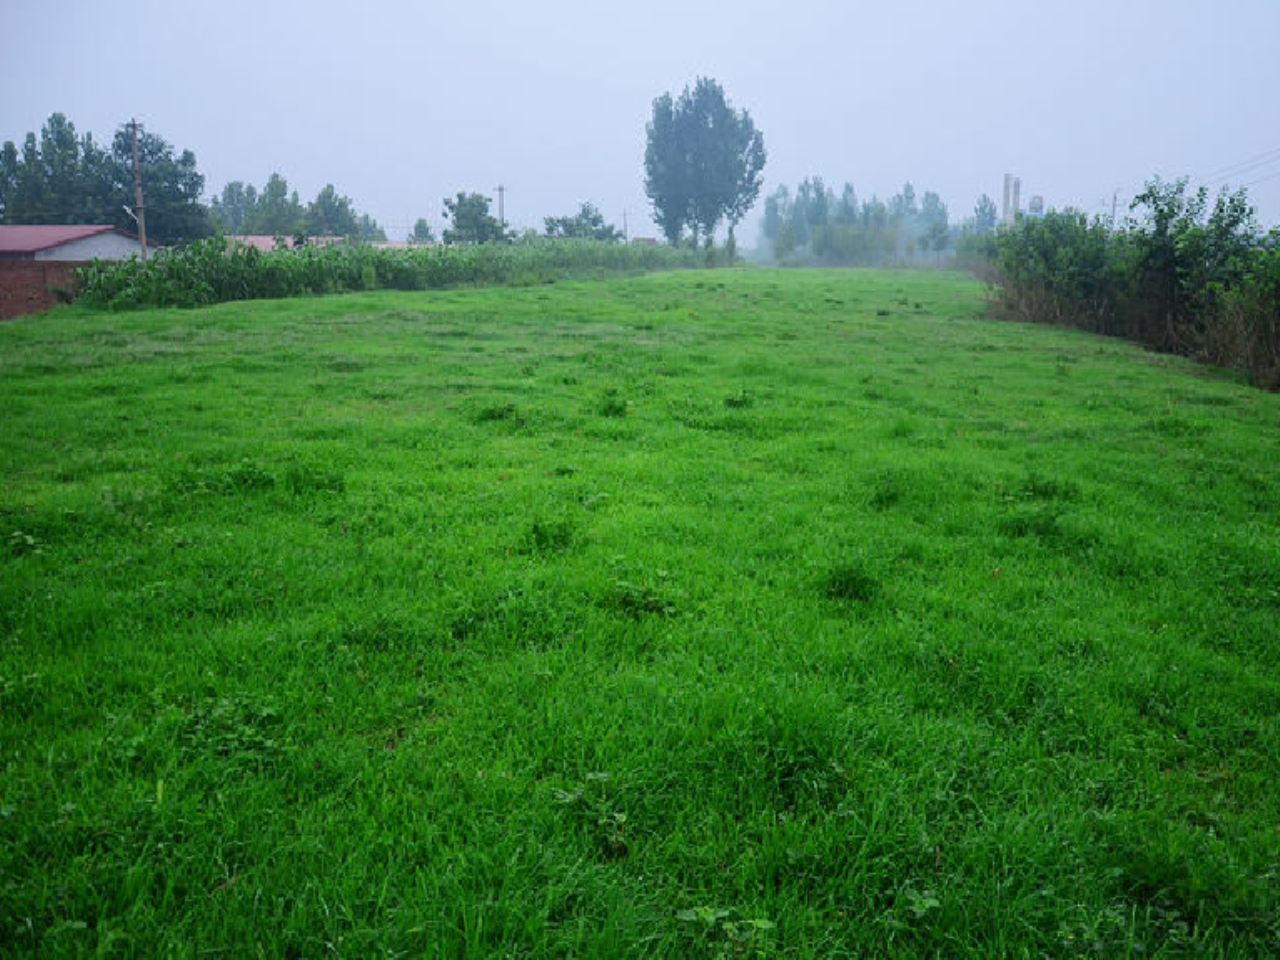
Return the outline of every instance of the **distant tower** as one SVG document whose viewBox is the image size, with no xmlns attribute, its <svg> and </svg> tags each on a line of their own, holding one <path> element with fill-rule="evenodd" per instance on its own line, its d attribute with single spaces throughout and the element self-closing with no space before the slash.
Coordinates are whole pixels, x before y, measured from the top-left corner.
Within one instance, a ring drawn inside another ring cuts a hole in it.
<svg viewBox="0 0 1280 960">
<path fill-rule="evenodd" d="M 1006 226 L 1012 224 L 1012 212 L 1011 210 L 1013 190 L 1013 178 L 1012 174 L 1006 173 L 1004 177 L 1003 188 L 1003 194 L 1001 212 L 1001 222 Z"/>
<path fill-rule="evenodd" d="M 1035 217 L 1042 217 L 1044 214 L 1044 198 L 1040 195 L 1033 195 L 1029 201 L 1028 210 L 1029 215 Z"/>
<path fill-rule="evenodd" d="M 1021 182 L 1019 177 L 1014 177 L 1013 181 L 1012 208 L 1012 219 L 1016 221 L 1020 208 L 1020 196 Z"/>
</svg>

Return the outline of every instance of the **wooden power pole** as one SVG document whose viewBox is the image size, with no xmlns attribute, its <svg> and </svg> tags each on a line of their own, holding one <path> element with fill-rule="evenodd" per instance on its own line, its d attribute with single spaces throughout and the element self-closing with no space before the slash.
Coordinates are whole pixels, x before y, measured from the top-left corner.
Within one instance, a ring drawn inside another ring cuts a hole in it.
<svg viewBox="0 0 1280 960">
<path fill-rule="evenodd" d="M 131 121 L 132 143 L 132 155 L 135 193 L 136 217 L 138 228 L 142 262 L 147 260 L 148 252 L 146 234 L 144 197 L 139 159 L 138 134 L 139 126 L 135 118 Z"/>
</svg>

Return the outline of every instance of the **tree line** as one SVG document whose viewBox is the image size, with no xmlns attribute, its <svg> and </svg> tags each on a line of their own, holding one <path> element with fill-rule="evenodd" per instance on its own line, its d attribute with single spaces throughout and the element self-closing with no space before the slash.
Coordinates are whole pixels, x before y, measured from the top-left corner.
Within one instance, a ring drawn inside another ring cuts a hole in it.
<svg viewBox="0 0 1280 960">
<path fill-rule="evenodd" d="M 149 238 L 165 245 L 188 243 L 220 233 L 227 235 L 262 235 L 289 238 L 336 236 L 362 241 L 386 240 L 385 230 L 331 184 L 326 184 L 311 202 L 305 204 L 283 175 L 274 171 L 260 188 L 241 180 L 229 182 L 206 206 L 202 201 L 205 183 L 192 150 L 178 152 L 157 133 L 139 130 L 138 147 Z M 63 113 L 52 113 L 38 134 L 28 132 L 21 146 L 7 140 L 0 149 L 0 224 L 106 224 L 135 232 L 133 146 L 130 125 L 121 125 L 108 146 L 100 145 L 89 132 L 81 136 Z M 448 244 L 509 242 L 519 238 L 490 212 L 491 199 L 477 192 L 461 192 L 444 200 L 443 216 L 448 224 L 441 237 Z M 585 201 L 574 215 L 544 218 L 545 237 L 615 242 L 624 239 L 622 231 L 607 222 L 594 204 Z M 408 239 L 421 244 L 437 241 L 426 217 L 417 219 Z"/>
<path fill-rule="evenodd" d="M 38 134 L 28 132 L 20 148 L 11 140 L 0 146 L 0 224 L 107 224 L 131 231 L 136 229 L 129 209 L 134 203 L 132 132 L 127 124 L 117 129 L 109 144 L 99 144 L 91 134 L 78 135 L 73 124 L 62 113 L 53 113 Z M 214 228 L 201 199 L 205 181 L 197 168 L 195 155 L 187 149 L 179 153 L 161 137 L 149 131 L 138 132 L 139 165 L 143 172 L 149 238 L 167 244 L 208 236 Z"/>
<path fill-rule="evenodd" d="M 387 239 L 384 231 L 370 215 L 359 213 L 349 198 L 339 194 L 333 184 L 326 184 L 309 204 L 302 205 L 296 190 L 291 191 L 286 179 L 278 173 L 272 173 L 261 191 L 241 180 L 228 183 L 210 205 L 210 212 L 217 229 L 228 235 L 260 235 L 284 237 L 346 237 L 369 241 Z"/>
<path fill-rule="evenodd" d="M 852 184 L 845 183 L 838 195 L 820 176 L 805 178 L 794 191 L 783 185 L 766 198 L 761 228 L 761 242 L 777 261 L 839 265 L 878 265 L 894 262 L 912 262 L 931 253 L 940 259 L 941 253 L 953 245 L 955 236 L 947 206 L 936 192 L 926 190 L 919 200 L 910 181 L 887 202 L 874 197 L 860 201 Z"/>
<path fill-rule="evenodd" d="M 207 207 L 202 201 L 205 183 L 192 150 L 178 151 L 155 132 L 139 129 L 137 133 L 138 164 L 143 185 L 148 237 L 166 245 L 190 242 L 219 233 L 285 236 L 316 235 L 385 239 L 385 234 L 372 218 L 361 213 L 329 183 L 309 204 L 303 205 L 283 176 L 274 172 L 260 191 L 241 181 L 229 182 Z M 128 123 L 118 127 L 109 145 L 100 145 L 89 132 L 79 136 L 74 125 L 63 113 L 53 113 L 38 134 L 28 132 L 20 148 L 11 140 L 0 146 L 0 224 L 107 224 L 131 231 L 136 230 L 132 128 Z"/>
</svg>

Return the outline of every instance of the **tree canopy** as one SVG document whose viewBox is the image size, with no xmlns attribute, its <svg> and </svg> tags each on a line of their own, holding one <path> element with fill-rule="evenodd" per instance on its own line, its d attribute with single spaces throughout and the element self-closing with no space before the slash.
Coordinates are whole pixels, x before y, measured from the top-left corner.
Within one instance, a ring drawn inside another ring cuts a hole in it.
<svg viewBox="0 0 1280 960">
<path fill-rule="evenodd" d="M 721 221 L 729 221 L 730 234 L 758 197 L 767 156 L 763 139 L 746 110 L 733 110 L 718 82 L 700 77 L 692 88 L 686 87 L 677 100 L 667 93 L 653 101 L 653 116 L 648 125 L 645 158 L 645 189 L 653 207 L 655 221 L 670 243 L 677 244 L 687 228 L 696 247 L 700 237 L 710 240 Z"/>
<path fill-rule="evenodd" d="M 296 190 L 291 190 L 287 181 L 280 173 L 272 173 L 261 191 L 240 181 L 231 181 L 211 203 L 212 213 L 223 231 L 232 235 L 261 235 L 281 237 L 316 236 L 333 236 L 372 240 L 385 239 L 385 234 L 375 221 L 367 215 L 358 213 L 348 197 L 339 194 L 333 184 L 326 184 L 311 203 L 303 205 Z"/>
<path fill-rule="evenodd" d="M 577 214 L 573 216 L 543 218 L 546 236 L 552 238 L 569 238 L 592 239 L 604 242 L 613 242 L 623 239 L 622 233 L 612 225 L 605 222 L 604 217 L 595 205 L 589 202 L 583 202 Z"/>
<path fill-rule="evenodd" d="M 425 218 L 420 218 L 414 223 L 410 238 L 410 242 L 419 244 L 434 243 L 435 239 L 431 226 Z"/>
<path fill-rule="evenodd" d="M 443 215 L 450 221 L 451 226 L 443 231 L 443 239 L 446 244 L 464 243 L 506 242 L 509 238 L 503 224 L 489 213 L 490 198 L 478 193 L 467 193 L 459 191 L 455 198 L 445 198 Z"/>
<path fill-rule="evenodd" d="M 52 113 L 38 136 L 27 133 L 20 151 L 11 140 L 0 147 L 0 222 L 31 224 L 104 223 L 132 231 L 137 228 L 125 208 L 134 204 L 132 131 L 128 123 L 117 129 L 109 147 L 101 147 L 89 133 L 81 137 L 63 113 Z M 144 189 L 148 237 L 165 244 L 201 238 L 213 232 L 208 212 L 200 200 L 205 178 L 198 172 L 195 155 L 187 149 L 179 153 L 159 135 L 140 129 L 138 137 L 138 155 Z"/>
</svg>

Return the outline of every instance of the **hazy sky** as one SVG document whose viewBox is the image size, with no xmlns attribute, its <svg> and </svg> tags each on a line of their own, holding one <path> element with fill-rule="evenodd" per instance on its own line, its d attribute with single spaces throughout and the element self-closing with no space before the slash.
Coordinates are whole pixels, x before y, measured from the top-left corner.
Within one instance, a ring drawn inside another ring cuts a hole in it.
<svg viewBox="0 0 1280 960">
<path fill-rule="evenodd" d="M 506 185 L 505 217 L 515 227 L 541 227 L 543 216 L 573 213 L 587 199 L 620 227 L 626 210 L 631 235 L 658 235 L 643 189 L 645 127 L 654 98 L 707 75 L 720 81 L 734 106 L 749 110 L 770 151 L 762 197 L 740 237 L 750 246 L 765 194 L 812 174 L 887 199 L 906 182 L 939 192 L 956 221 L 968 216 L 984 191 L 999 203 L 1004 172 L 1021 176 L 1023 199 L 1041 193 L 1048 204 L 1104 212 L 1117 190 L 1123 205 L 1153 173 L 1219 186 L 1225 174 L 1248 190 L 1264 224 L 1280 225 L 1280 0 L 880 0 L 702 3 L 668 0 L 615 4 L 593 0 L 410 2 L 307 0 L 130 0 L 0 0 L 0 140 L 20 140 L 57 110 L 101 142 L 132 115 L 176 147 L 194 151 L 210 197 L 237 178 L 260 186 L 278 170 L 307 202 L 329 181 L 398 239 L 420 215 L 441 229 L 441 197 Z"/>
</svg>

